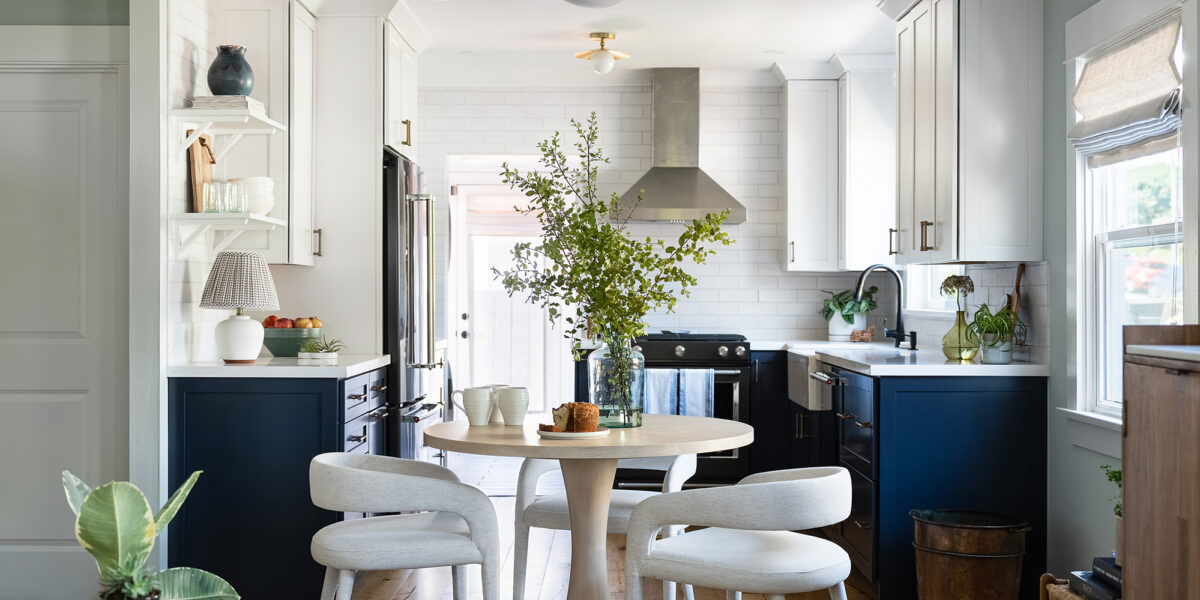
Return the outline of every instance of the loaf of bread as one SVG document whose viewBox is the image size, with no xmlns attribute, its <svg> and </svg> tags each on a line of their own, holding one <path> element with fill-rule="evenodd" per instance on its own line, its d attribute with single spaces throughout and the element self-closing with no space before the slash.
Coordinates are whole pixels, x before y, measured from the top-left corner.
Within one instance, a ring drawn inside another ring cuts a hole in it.
<svg viewBox="0 0 1200 600">
<path fill-rule="evenodd" d="M 564 403 L 552 411 L 555 430 L 565 432 L 593 432 L 597 430 L 599 417 L 599 410 L 596 405 L 584 402 Z"/>
</svg>

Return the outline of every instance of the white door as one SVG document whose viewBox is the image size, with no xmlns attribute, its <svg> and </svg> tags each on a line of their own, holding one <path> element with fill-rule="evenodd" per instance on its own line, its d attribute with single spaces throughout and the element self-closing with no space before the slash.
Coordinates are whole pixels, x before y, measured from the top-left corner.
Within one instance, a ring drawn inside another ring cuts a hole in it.
<svg viewBox="0 0 1200 600">
<path fill-rule="evenodd" d="M 94 64 L 81 67 L 7 67 L 0 61 L 0 129 L 6 141 L 0 145 L 0 598 L 29 600 L 96 597 L 98 574 L 92 559 L 77 544 L 61 484 L 61 472 L 67 468 L 93 485 L 128 478 L 128 198 L 128 104 L 125 74 Z M 81 62 L 98 60 L 95 55 L 78 57 Z"/>
</svg>

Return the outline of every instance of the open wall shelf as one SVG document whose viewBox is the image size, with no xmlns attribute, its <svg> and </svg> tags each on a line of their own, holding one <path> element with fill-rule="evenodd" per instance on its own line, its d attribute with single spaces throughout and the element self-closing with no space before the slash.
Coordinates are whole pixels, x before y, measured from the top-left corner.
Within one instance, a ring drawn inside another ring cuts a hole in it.
<svg viewBox="0 0 1200 600">
<path fill-rule="evenodd" d="M 170 221 L 175 230 L 174 235 L 180 251 L 192 244 L 205 239 L 205 234 L 211 231 L 227 232 L 224 238 L 212 248 L 214 253 L 222 251 L 229 247 L 243 232 L 255 230 L 266 231 L 273 230 L 277 227 L 286 227 L 287 223 L 279 219 L 248 213 L 184 213 L 170 216 Z M 184 228 L 191 228 L 185 232 Z"/>
<path fill-rule="evenodd" d="M 189 129 L 193 130 L 191 134 L 186 136 L 178 151 L 182 153 L 203 134 L 231 136 L 214 155 L 217 162 L 245 135 L 272 135 L 279 131 L 287 131 L 286 126 L 273 120 L 262 114 L 246 109 L 233 109 L 184 108 L 171 110 L 171 116 L 185 133 Z"/>
</svg>

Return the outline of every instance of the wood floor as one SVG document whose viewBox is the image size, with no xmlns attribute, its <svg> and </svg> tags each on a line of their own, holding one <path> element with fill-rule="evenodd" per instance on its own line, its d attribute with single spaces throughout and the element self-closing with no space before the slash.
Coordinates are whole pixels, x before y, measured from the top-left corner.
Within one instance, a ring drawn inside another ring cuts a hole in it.
<svg viewBox="0 0 1200 600">
<path fill-rule="evenodd" d="M 570 564 L 570 532 L 534 528 L 531 533 L 525 600 L 562 600 L 566 598 Z M 360 573 L 354 589 L 353 600 L 452 600 L 450 568 L 366 572 Z M 501 580 L 501 599 L 512 600 L 513 497 L 493 498 L 499 518 L 501 545 L 506 548 Z M 624 600 L 624 535 L 610 534 L 607 539 L 609 583 L 612 600 Z M 854 572 L 846 583 L 849 600 L 874 600 L 868 584 Z M 645 579 L 643 586 L 645 600 L 662 600 L 662 586 L 657 580 Z M 482 598 L 478 566 L 470 568 L 470 599 Z M 696 588 L 695 593 L 696 600 L 725 600 L 725 591 Z M 787 595 L 790 600 L 828 600 L 827 591 Z M 756 594 L 744 594 L 744 600 L 762 600 L 763 596 Z M 683 599 L 682 588 L 676 598 Z"/>
</svg>

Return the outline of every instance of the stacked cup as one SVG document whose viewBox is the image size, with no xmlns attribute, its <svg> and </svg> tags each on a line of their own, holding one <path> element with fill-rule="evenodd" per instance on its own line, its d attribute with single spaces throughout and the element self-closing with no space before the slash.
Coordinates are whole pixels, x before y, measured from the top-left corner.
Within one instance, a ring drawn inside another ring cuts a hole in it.
<svg viewBox="0 0 1200 600">
<path fill-rule="evenodd" d="M 265 217 L 274 208 L 274 180 L 270 177 L 243 177 L 230 179 L 229 182 L 240 182 L 245 187 L 248 208 L 248 212 Z"/>
</svg>

